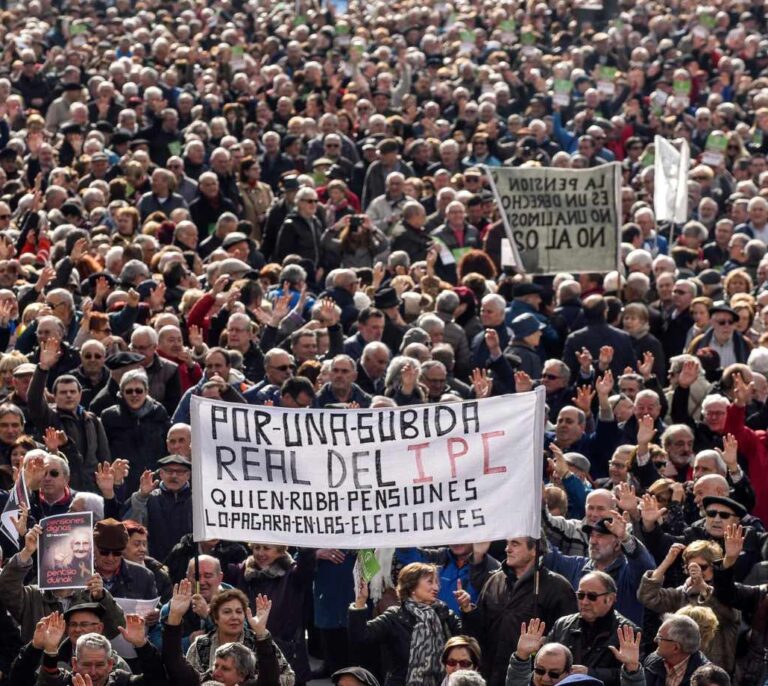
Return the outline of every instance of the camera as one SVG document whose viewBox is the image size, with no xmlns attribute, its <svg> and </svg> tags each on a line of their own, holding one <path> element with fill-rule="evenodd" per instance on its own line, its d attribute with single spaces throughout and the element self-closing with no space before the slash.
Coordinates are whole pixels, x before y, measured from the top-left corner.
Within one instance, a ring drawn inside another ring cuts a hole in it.
<svg viewBox="0 0 768 686">
<path fill-rule="evenodd" d="M 349 227 L 350 227 L 350 232 L 357 232 L 362 226 L 364 222 L 365 215 L 356 214 L 351 216 Z"/>
</svg>

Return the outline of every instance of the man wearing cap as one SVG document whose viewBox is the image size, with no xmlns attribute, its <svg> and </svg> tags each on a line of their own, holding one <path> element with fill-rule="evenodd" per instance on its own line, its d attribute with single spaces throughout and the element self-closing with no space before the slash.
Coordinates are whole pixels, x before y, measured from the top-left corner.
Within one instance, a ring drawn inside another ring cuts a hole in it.
<svg viewBox="0 0 768 686">
<path fill-rule="evenodd" d="M 366 173 L 363 188 L 361 202 L 364 209 L 375 199 L 385 194 L 386 190 L 386 179 L 393 172 L 400 172 L 405 179 L 414 175 L 412 168 L 399 157 L 399 144 L 395 139 L 390 138 L 380 141 L 377 146 L 378 159 L 370 165 Z"/>
<path fill-rule="evenodd" d="M 746 364 L 749 357 L 750 347 L 740 332 L 734 328 L 739 319 L 738 313 L 725 302 L 721 301 L 714 304 L 710 309 L 710 322 L 711 328 L 692 340 L 688 350 L 692 354 L 703 348 L 711 348 L 719 354 L 720 366 L 723 370 L 734 363 Z"/>
<path fill-rule="evenodd" d="M 527 374 L 533 379 L 541 378 L 543 360 L 537 351 L 542 335 L 542 331 L 547 327 L 531 313 L 524 313 L 515 317 L 511 322 L 512 340 L 506 350 L 520 359 L 519 369 Z"/>
<path fill-rule="evenodd" d="M 70 106 L 75 102 L 83 102 L 83 86 L 79 83 L 65 83 L 62 87 L 61 95 L 55 99 L 49 106 L 45 115 L 45 126 L 46 130 L 53 134 L 57 133 L 61 124 L 67 121 L 70 116 Z"/>
<path fill-rule="evenodd" d="M 105 588 L 116 598 L 151 599 L 158 597 L 154 574 L 142 565 L 130 562 L 123 558 L 123 552 L 127 546 L 129 537 L 125 526 L 122 522 L 109 518 L 96 523 L 94 529 L 94 545 L 95 549 L 94 562 L 95 571 L 102 577 Z"/>
<path fill-rule="evenodd" d="M 374 306 L 385 314 L 385 323 L 381 341 L 388 346 L 390 350 L 399 350 L 405 333 L 411 327 L 404 320 L 400 311 L 401 300 L 398 295 L 396 290 L 391 287 L 386 287 L 378 289 L 374 296 Z"/>
<path fill-rule="evenodd" d="M 128 370 L 141 368 L 144 358 L 143 354 L 137 352 L 123 351 L 106 357 L 104 364 L 109 373 L 109 378 L 106 384 L 94 396 L 88 408 L 98 416 L 103 410 L 118 403 L 119 399 L 119 384 L 122 377 Z"/>
<path fill-rule="evenodd" d="M 125 626 L 125 618 L 123 612 L 114 600 L 115 596 L 107 590 L 99 573 L 95 573 L 87 582 L 87 587 L 82 589 L 65 589 L 53 591 L 41 591 L 35 584 L 24 585 L 25 578 L 34 565 L 34 556 L 37 551 L 41 530 L 39 526 L 35 526 L 26 533 L 24 540 L 24 547 L 9 560 L 0 573 L 0 601 L 20 625 L 22 641 L 28 641 L 32 639 L 37 622 L 54 611 L 63 612 L 66 608 L 84 604 L 97 603 L 103 610 L 103 632 L 109 639 L 118 635 L 118 626 Z"/>
<path fill-rule="evenodd" d="M 5 403 L 11 404 L 19 408 L 23 413 L 25 418 L 23 428 L 24 433 L 31 434 L 34 430 L 34 426 L 29 419 L 28 396 L 28 391 L 31 380 L 35 370 L 35 365 L 30 363 L 23 363 L 13 370 L 12 382 L 13 390 L 5 399 Z"/>
</svg>

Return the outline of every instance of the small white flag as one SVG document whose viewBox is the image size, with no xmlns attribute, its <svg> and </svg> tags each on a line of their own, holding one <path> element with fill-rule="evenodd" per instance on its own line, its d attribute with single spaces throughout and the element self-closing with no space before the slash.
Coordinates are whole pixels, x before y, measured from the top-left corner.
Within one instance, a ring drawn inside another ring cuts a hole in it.
<svg viewBox="0 0 768 686">
<path fill-rule="evenodd" d="M 655 148 L 654 167 L 654 210 L 657 220 L 684 223 L 688 218 L 688 200 L 687 179 L 690 163 L 690 153 L 688 143 L 683 138 L 679 150 L 669 141 L 656 134 L 654 141 Z"/>
</svg>

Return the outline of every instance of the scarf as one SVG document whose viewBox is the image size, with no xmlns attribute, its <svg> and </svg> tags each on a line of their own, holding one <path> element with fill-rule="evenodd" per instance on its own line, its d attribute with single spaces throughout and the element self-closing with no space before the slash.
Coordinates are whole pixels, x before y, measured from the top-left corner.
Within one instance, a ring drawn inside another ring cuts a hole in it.
<svg viewBox="0 0 768 686">
<path fill-rule="evenodd" d="M 404 604 L 404 609 L 410 612 L 416 619 L 411 636 L 409 661 L 406 682 L 406 686 L 437 686 L 442 672 L 442 667 L 440 659 L 444 643 L 443 633 L 441 623 L 434 608 L 429 605 L 408 600 Z"/>
<path fill-rule="evenodd" d="M 649 333 L 650 327 L 648 323 L 644 323 L 634 332 L 630 332 L 631 337 L 636 340 L 640 340 Z"/>
<path fill-rule="evenodd" d="M 261 568 L 257 567 L 254 559 L 251 555 L 246 561 L 244 571 L 244 578 L 248 583 L 268 579 L 278 578 L 285 575 L 293 563 L 292 557 L 287 552 L 283 557 L 277 558 L 268 568 Z"/>
</svg>

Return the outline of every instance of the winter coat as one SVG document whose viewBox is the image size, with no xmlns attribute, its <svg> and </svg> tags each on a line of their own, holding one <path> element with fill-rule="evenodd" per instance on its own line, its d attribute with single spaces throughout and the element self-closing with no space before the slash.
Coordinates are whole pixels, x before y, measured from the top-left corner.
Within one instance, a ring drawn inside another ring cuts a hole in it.
<svg viewBox="0 0 768 686">
<path fill-rule="evenodd" d="M 666 682 L 666 670 L 663 658 L 655 652 L 646 658 L 644 665 L 646 686 L 665 686 Z M 700 650 L 690 656 L 682 681 L 680 682 L 680 686 L 690 686 L 690 678 L 694 671 L 699 667 L 710 662 Z"/>
<path fill-rule="evenodd" d="M 192 533 L 184 535 L 174 546 L 164 562 L 172 582 L 177 583 L 186 576 L 188 565 L 198 549 L 198 545 L 193 540 Z M 248 549 L 242 543 L 219 540 L 211 549 L 206 551 L 207 554 L 218 559 L 222 570 L 226 570 L 232 566 L 236 566 L 248 557 Z"/>
<path fill-rule="evenodd" d="M 182 394 L 180 377 L 177 364 L 155 354 L 153 361 L 145 370 L 149 380 L 149 396 L 155 400 L 161 402 L 169 415 L 175 411 Z"/>
<path fill-rule="evenodd" d="M 146 526 L 149 533 L 148 554 L 158 560 L 164 561 L 174 546 L 183 536 L 192 532 L 192 492 L 189 484 L 177 492 L 169 491 L 162 482 L 159 487 L 155 489 L 146 497 L 137 492 L 132 495 L 130 514 L 131 518 Z"/>
<path fill-rule="evenodd" d="M 727 410 L 725 428 L 725 433 L 733 434 L 738 441 L 739 453 L 745 457 L 747 462 L 747 472 L 755 492 L 756 504 L 752 512 L 764 522 L 768 522 L 768 432 L 761 430 L 756 431 L 746 426 L 746 411 L 744 407 L 740 407 L 732 403 Z"/>
<path fill-rule="evenodd" d="M 348 635 L 352 650 L 357 646 L 378 644 L 382 646 L 387 667 L 385 686 L 401 686 L 405 684 L 407 676 L 411 649 L 411 638 L 417 619 L 406 606 L 392 606 L 374 619 L 367 620 L 368 608 L 358 609 L 352 606 L 348 609 Z M 437 600 L 432 607 L 438 615 L 445 640 L 462 633 L 462 621 L 443 603 Z"/>
<path fill-rule="evenodd" d="M 157 460 L 167 455 L 166 436 L 171 425 L 166 409 L 157 401 L 148 396 L 143 406 L 137 411 L 131 410 L 122 397 L 115 406 L 105 409 L 101 416 L 101 420 L 108 439 L 111 454 L 130 461 L 130 470 L 125 480 L 125 493 L 132 493 L 137 490 L 142 472 L 147 469 L 155 470 Z"/>
<path fill-rule="evenodd" d="M 519 660 L 513 653 L 508 668 L 505 686 L 533 686 L 531 659 L 525 661 Z M 620 671 L 620 686 L 645 686 L 644 670 L 642 666 L 635 672 L 629 673 L 623 667 Z M 569 683 L 573 683 L 582 686 L 603 686 L 603 682 L 589 675 L 571 675 Z"/>
</svg>

